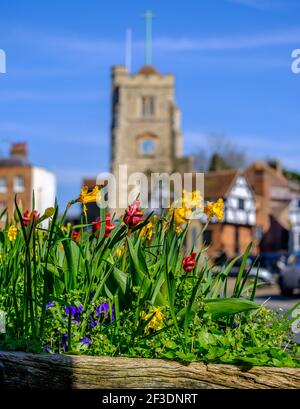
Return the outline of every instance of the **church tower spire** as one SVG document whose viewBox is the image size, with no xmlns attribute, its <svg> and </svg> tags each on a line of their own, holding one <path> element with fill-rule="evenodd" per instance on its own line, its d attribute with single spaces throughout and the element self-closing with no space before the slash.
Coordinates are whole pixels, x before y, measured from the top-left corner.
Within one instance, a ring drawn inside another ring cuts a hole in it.
<svg viewBox="0 0 300 409">
<path fill-rule="evenodd" d="M 152 11 L 148 10 L 144 15 L 145 20 L 146 24 L 145 46 L 145 65 L 148 66 L 152 65 L 152 23 L 154 15 L 153 15 Z"/>
</svg>

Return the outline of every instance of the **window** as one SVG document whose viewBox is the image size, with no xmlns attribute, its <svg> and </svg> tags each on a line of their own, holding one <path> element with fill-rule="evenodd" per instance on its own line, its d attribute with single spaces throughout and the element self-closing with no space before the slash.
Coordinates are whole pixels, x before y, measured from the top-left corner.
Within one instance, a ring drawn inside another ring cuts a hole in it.
<svg viewBox="0 0 300 409">
<path fill-rule="evenodd" d="M 205 245 L 210 245 L 212 241 L 212 232 L 213 231 L 206 229 L 203 234 L 203 241 Z"/>
<path fill-rule="evenodd" d="M 153 117 L 154 115 L 154 97 L 150 96 L 143 96 L 141 102 L 142 100 L 142 113 L 141 111 L 142 117 Z"/>
<path fill-rule="evenodd" d="M 143 139 L 140 143 L 140 151 L 142 155 L 149 156 L 153 155 L 155 150 L 155 144 L 154 140 L 150 139 Z"/>
<path fill-rule="evenodd" d="M 22 176 L 15 176 L 14 179 L 14 192 L 18 193 L 19 192 L 24 192 L 25 188 L 24 183 L 24 177 Z"/>
<path fill-rule="evenodd" d="M 0 179 L 0 193 L 5 193 L 7 190 L 7 180 L 5 176 L 1 176 Z"/>
<path fill-rule="evenodd" d="M 245 208 L 245 200 L 243 199 L 238 199 L 238 209 L 240 210 L 244 210 Z"/>
</svg>

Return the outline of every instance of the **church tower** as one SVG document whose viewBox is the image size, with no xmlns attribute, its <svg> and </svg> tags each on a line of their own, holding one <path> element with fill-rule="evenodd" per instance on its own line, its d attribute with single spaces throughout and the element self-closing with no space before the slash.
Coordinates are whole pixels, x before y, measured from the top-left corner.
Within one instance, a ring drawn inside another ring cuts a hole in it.
<svg viewBox="0 0 300 409">
<path fill-rule="evenodd" d="M 191 171 L 191 161 L 183 156 L 183 140 L 180 128 L 180 111 L 176 105 L 174 88 L 175 84 L 174 76 L 170 74 L 161 74 L 151 64 L 151 56 L 150 52 L 151 46 L 149 39 L 149 27 L 147 26 L 148 39 L 146 43 L 146 65 L 135 74 L 129 73 L 126 67 L 120 65 L 112 67 L 112 112 L 111 135 L 111 170 L 118 180 L 119 170 L 119 165 L 127 165 L 128 176 L 135 172 L 142 172 L 146 174 L 167 172 L 167 173 Z"/>
</svg>

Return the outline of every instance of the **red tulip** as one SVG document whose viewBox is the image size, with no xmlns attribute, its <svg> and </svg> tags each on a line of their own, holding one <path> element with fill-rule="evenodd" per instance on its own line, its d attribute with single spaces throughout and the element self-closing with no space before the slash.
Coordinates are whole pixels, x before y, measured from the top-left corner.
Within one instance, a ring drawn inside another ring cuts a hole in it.
<svg viewBox="0 0 300 409">
<path fill-rule="evenodd" d="M 184 257 L 183 262 L 182 261 L 183 268 L 185 272 L 189 272 L 193 270 L 195 268 L 196 264 L 196 259 L 195 261 L 196 255 L 197 254 L 193 252 L 188 256 Z"/>
<path fill-rule="evenodd" d="M 24 225 L 27 226 L 28 226 L 31 221 L 32 220 L 36 220 L 39 216 L 38 212 L 34 210 L 35 211 L 31 212 L 28 210 L 26 210 L 23 215 L 22 220 Z"/>
<path fill-rule="evenodd" d="M 71 236 L 72 240 L 73 240 L 77 243 L 79 243 L 80 239 L 80 234 L 75 230 L 73 230 L 71 234 Z"/>
<path fill-rule="evenodd" d="M 111 219 L 111 215 L 109 214 L 106 215 L 105 228 L 105 237 L 108 237 L 113 229 L 115 228 L 115 226 Z M 101 227 L 101 219 L 99 218 L 97 218 L 95 222 L 92 222 L 92 228 L 94 235 Z"/>
<path fill-rule="evenodd" d="M 125 224 L 126 224 L 131 228 L 135 226 L 142 221 L 143 217 L 143 214 L 140 208 L 140 201 L 136 200 L 135 200 L 132 205 L 129 205 L 125 212 L 124 220 Z"/>
</svg>

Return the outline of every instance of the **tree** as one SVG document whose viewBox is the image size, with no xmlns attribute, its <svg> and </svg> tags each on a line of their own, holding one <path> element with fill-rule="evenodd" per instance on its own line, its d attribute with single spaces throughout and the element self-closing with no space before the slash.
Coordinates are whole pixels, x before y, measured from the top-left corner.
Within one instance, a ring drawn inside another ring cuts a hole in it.
<svg viewBox="0 0 300 409">
<path fill-rule="evenodd" d="M 207 138 L 207 146 L 205 149 L 201 148 L 193 157 L 194 161 L 194 166 L 197 171 L 209 171 L 226 169 L 235 168 L 242 168 L 246 166 L 247 162 L 246 156 L 243 151 L 236 146 L 236 144 L 227 139 L 224 134 L 211 133 Z"/>
</svg>

